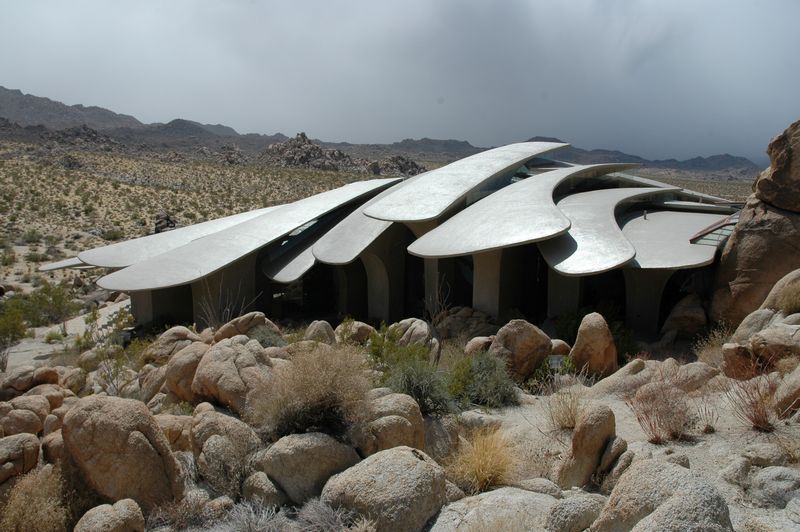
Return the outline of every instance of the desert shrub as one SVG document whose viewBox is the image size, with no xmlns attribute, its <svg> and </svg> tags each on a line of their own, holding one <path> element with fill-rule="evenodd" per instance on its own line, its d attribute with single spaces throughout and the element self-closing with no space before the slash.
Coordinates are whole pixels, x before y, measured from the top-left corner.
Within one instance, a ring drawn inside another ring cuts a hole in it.
<svg viewBox="0 0 800 532">
<path fill-rule="evenodd" d="M 359 419 L 365 398 L 372 385 L 368 364 L 362 353 L 353 347 L 343 346 L 335 349 L 319 346 L 314 349 L 300 351 L 294 354 L 289 364 L 282 365 L 275 368 L 275 377 L 271 380 L 269 392 L 247 412 L 253 422 L 275 438 L 294 433 L 317 431 L 339 436 L 345 432 L 350 423 Z"/>
<path fill-rule="evenodd" d="M 640 387 L 634 394 L 627 397 L 625 401 L 636 417 L 649 442 L 659 444 L 669 440 L 680 440 L 686 438 L 695 421 L 691 415 L 690 410 L 682 392 L 678 389 L 664 382 L 655 381 Z"/>
<path fill-rule="evenodd" d="M 13 305 L 0 303 L 0 373 L 6 370 L 9 349 L 25 336 L 26 330 L 22 312 L 20 308 Z"/>
<path fill-rule="evenodd" d="M 523 389 L 532 394 L 539 395 L 546 395 L 552 393 L 554 389 L 554 382 L 561 376 L 579 376 L 579 381 L 584 382 L 589 381 L 586 370 L 578 371 L 574 362 L 569 356 L 565 356 L 559 368 L 551 365 L 548 359 L 545 359 L 522 386 Z"/>
<path fill-rule="evenodd" d="M 500 485 L 506 482 L 511 469 L 513 452 L 510 440 L 504 432 L 496 429 L 481 429 L 474 432 L 467 441 L 462 444 L 446 465 L 446 471 L 448 478 L 467 493 L 474 494 L 486 491 L 492 487 Z"/>
<path fill-rule="evenodd" d="M 153 531 L 196 530 L 204 530 L 215 525 L 218 519 L 216 513 L 206 504 L 207 500 L 189 493 L 182 500 L 165 504 L 152 510 L 147 517 L 146 530 Z"/>
<path fill-rule="evenodd" d="M 28 294 L 16 296 L 10 299 L 6 304 L 12 308 L 16 308 L 22 315 L 24 320 L 32 327 L 37 327 L 61 322 L 75 315 L 80 309 L 80 304 L 74 301 L 72 291 L 64 285 L 51 284 L 45 280 L 40 287 Z"/>
<path fill-rule="evenodd" d="M 734 329 L 724 322 L 720 322 L 697 337 L 692 347 L 693 352 L 697 358 L 697 360 L 718 368 L 722 366 L 722 345 L 726 343 L 733 333 Z"/>
<path fill-rule="evenodd" d="M 376 530 L 374 524 L 360 516 L 355 512 L 343 508 L 335 509 L 316 498 L 313 498 L 305 503 L 297 512 L 296 523 L 299 529 L 305 532 L 354 531 L 364 532 Z"/>
<path fill-rule="evenodd" d="M 447 385 L 443 374 L 427 361 L 414 358 L 410 358 L 392 365 L 385 375 L 385 384 L 395 392 L 410 395 L 418 404 L 423 415 L 431 415 L 435 416 L 450 413 L 453 409 L 452 398 L 448 392 Z"/>
<path fill-rule="evenodd" d="M 369 345 L 369 355 L 376 369 L 380 371 L 385 371 L 392 366 L 410 360 L 423 360 L 427 361 L 429 357 L 429 352 L 428 347 L 420 344 L 404 345 L 399 345 L 398 342 L 400 338 L 398 331 L 390 328 L 384 323 L 382 323 L 380 329 L 371 335 Z"/>
<path fill-rule="evenodd" d="M 42 234 L 35 229 L 30 229 L 23 234 L 23 241 L 27 244 L 32 244 L 41 242 L 42 238 Z"/>
<path fill-rule="evenodd" d="M 220 522 L 215 524 L 214 529 L 220 532 L 282 532 L 286 530 L 292 530 L 292 523 L 285 513 L 279 511 L 276 507 L 257 502 L 240 502 L 233 507 Z"/>
<path fill-rule="evenodd" d="M 7 250 L 0 254 L 0 265 L 5 266 L 11 266 L 15 263 L 16 259 L 16 255 L 12 248 L 12 250 Z"/>
<path fill-rule="evenodd" d="M 262 324 L 249 330 L 247 334 L 249 338 L 257 340 L 261 346 L 265 348 L 270 347 L 283 347 L 287 345 L 287 343 L 280 334 L 276 332 L 270 327 L 264 324 Z"/>
<path fill-rule="evenodd" d="M 758 376 L 745 381 L 734 380 L 724 392 L 725 397 L 732 409 L 733 413 L 740 421 L 756 430 L 763 432 L 774 432 L 777 421 L 774 397 L 779 383 L 768 376 Z"/>
<path fill-rule="evenodd" d="M 121 346 L 114 345 L 95 347 L 98 362 L 96 378 L 97 382 L 108 395 L 115 396 L 119 396 L 131 385 L 138 380 L 138 374 L 132 368 L 136 363 Z"/>
<path fill-rule="evenodd" d="M 463 357 L 452 368 L 448 384 L 449 392 L 462 404 L 474 404 L 492 407 L 499 407 L 518 404 L 518 400 L 514 383 L 509 374 L 504 360 L 487 352 L 481 352 L 471 357 Z"/>
<path fill-rule="evenodd" d="M 20 478 L 10 492 L 0 520 L 0 530 L 12 532 L 46 532 L 67 530 L 69 515 L 64 499 L 65 494 L 64 483 L 60 470 L 47 466 L 30 472 Z"/>
<path fill-rule="evenodd" d="M 123 231 L 119 228 L 113 228 L 104 231 L 100 236 L 105 240 L 110 241 L 116 241 L 121 239 L 125 236 Z"/>
<path fill-rule="evenodd" d="M 694 408 L 696 415 L 697 425 L 702 432 L 706 434 L 710 434 L 716 432 L 716 424 L 719 418 L 718 412 L 714 405 L 701 397 L 701 398 L 694 400 Z"/>
<path fill-rule="evenodd" d="M 550 390 L 546 392 L 547 398 L 546 408 L 549 422 L 554 429 L 574 429 L 583 407 L 584 395 L 583 387 L 577 379 L 555 379 L 551 381 Z"/>
<path fill-rule="evenodd" d="M 63 341 L 64 337 L 60 332 L 56 331 L 48 331 L 45 337 L 45 342 L 49 344 L 56 343 Z"/>
</svg>

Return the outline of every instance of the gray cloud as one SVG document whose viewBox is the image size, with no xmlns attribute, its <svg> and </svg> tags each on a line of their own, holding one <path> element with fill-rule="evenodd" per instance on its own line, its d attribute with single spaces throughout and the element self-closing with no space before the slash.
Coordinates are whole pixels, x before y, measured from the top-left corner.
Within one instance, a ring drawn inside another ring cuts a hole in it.
<svg viewBox="0 0 800 532">
<path fill-rule="evenodd" d="M 796 0 L 742 1 L 577 0 L 568 2 L 451 0 L 246 2 L 240 1 L 0 1 L 3 23 L 0 39 L 0 85 L 72 103 L 96 104 L 151 122 L 181 117 L 230 125 L 243 132 L 305 132 L 321 139 L 387 143 L 407 137 L 459 138 L 485 146 L 525 139 L 535 134 L 559 136 L 579 146 L 616 148 L 650 157 L 687 157 L 727 152 L 762 160 L 767 140 L 800 116 L 800 61 L 794 36 L 800 5 Z"/>
</svg>

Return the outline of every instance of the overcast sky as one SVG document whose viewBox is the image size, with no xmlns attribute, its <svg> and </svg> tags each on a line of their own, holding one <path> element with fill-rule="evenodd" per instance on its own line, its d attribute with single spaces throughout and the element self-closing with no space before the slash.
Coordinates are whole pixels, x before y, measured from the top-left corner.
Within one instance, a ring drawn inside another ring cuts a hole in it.
<svg viewBox="0 0 800 532">
<path fill-rule="evenodd" d="M 241 132 L 293 134 L 301 130 L 318 139 L 357 142 L 391 142 L 409 137 L 456 138 L 481 146 L 498 145 L 540 135 L 557 136 L 582 148 L 616 148 L 650 158 L 687 157 L 725 152 L 747 156 L 763 164 L 767 141 L 800 117 L 800 47 L 797 36 L 800 0 L 619 0 L 481 1 L 475 0 L 253 1 L 74 1 L 0 0 L 0 85 L 73 104 L 97 105 L 132 115 L 145 122 L 165 122 L 177 117 L 229 125 Z"/>
</svg>

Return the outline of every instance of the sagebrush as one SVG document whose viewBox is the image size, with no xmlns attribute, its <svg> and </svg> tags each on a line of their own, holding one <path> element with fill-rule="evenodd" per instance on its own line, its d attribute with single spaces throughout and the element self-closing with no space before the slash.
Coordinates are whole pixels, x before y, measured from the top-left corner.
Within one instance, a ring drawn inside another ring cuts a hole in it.
<svg viewBox="0 0 800 532">
<path fill-rule="evenodd" d="M 290 434 L 316 431 L 338 436 L 343 434 L 351 423 L 357 421 L 364 412 L 366 394 L 371 389 L 373 382 L 367 361 L 362 352 L 352 346 L 339 346 L 333 349 L 320 344 L 316 348 L 297 351 L 289 363 L 276 367 L 274 377 L 270 382 L 269 390 L 264 393 L 261 400 L 254 403 L 247 414 L 251 421 L 275 438 Z"/>
</svg>

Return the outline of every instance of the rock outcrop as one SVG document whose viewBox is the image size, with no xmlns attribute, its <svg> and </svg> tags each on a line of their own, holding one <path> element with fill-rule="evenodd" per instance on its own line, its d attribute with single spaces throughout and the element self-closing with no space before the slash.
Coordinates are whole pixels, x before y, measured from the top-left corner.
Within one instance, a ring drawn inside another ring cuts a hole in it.
<svg viewBox="0 0 800 532">
<path fill-rule="evenodd" d="M 182 469 L 173 455 L 168 442 L 159 426 L 144 404 L 138 401 L 104 396 L 91 396 L 83 399 L 65 415 L 62 433 L 65 446 L 84 478 L 98 494 L 113 501 L 130 498 L 147 510 L 164 503 L 181 498 L 185 486 Z"/>
<path fill-rule="evenodd" d="M 770 167 L 761 174 L 754 183 L 754 193 L 749 197 L 736 226 L 723 251 L 718 270 L 711 312 L 713 320 L 736 325 L 751 312 L 760 307 L 776 282 L 789 272 L 800 267 L 800 185 L 800 120 L 771 141 L 767 151 L 770 157 Z"/>
<path fill-rule="evenodd" d="M 264 349 L 257 340 L 252 340 L 243 334 L 221 340 L 209 348 L 202 357 L 197 366 L 192 383 L 191 390 L 196 397 L 206 399 L 231 409 L 240 415 L 244 414 L 248 399 L 248 395 L 262 388 L 269 381 L 272 364 Z"/>
</svg>

